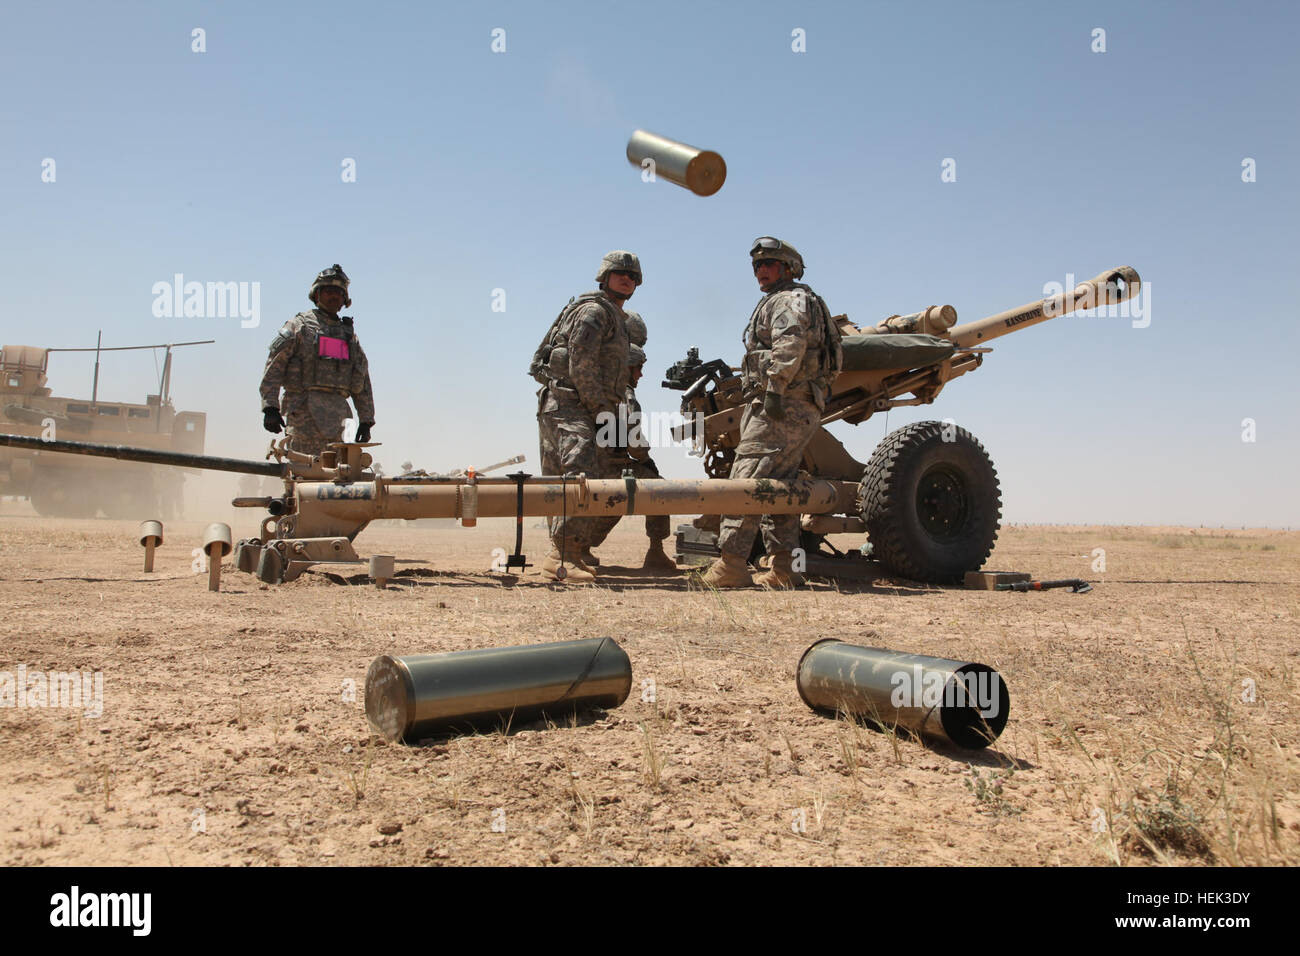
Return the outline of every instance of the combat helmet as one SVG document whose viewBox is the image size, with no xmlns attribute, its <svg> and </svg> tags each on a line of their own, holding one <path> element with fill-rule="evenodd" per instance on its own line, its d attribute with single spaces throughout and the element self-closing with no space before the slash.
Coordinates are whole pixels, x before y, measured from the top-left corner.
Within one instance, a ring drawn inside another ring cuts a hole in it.
<svg viewBox="0 0 1300 956">
<path fill-rule="evenodd" d="M 633 253 L 623 250 L 614 250 L 606 254 L 602 260 L 596 278 L 598 284 L 603 285 L 611 272 L 616 271 L 626 271 L 634 274 L 636 286 L 642 285 L 642 272 L 639 258 Z"/>
<path fill-rule="evenodd" d="M 344 306 L 350 306 L 352 302 L 348 294 L 350 280 L 339 264 L 335 264 L 317 274 L 309 292 L 309 299 L 313 304 L 317 304 L 317 294 L 320 289 L 326 287 L 336 287 L 342 289 L 344 296 Z"/>
<path fill-rule="evenodd" d="M 637 346 L 645 346 L 648 336 L 646 324 L 639 314 L 633 311 L 626 311 L 625 316 L 625 322 L 630 342 Z"/>
<path fill-rule="evenodd" d="M 640 346 L 634 343 L 629 346 L 629 367 L 632 368 L 639 366 L 643 366 L 646 362 L 646 354 Z"/>
<path fill-rule="evenodd" d="M 751 260 L 755 262 L 764 259 L 773 259 L 781 262 L 790 268 L 792 277 L 797 280 L 804 275 L 804 262 L 798 251 L 791 245 L 773 237 L 758 237 L 752 244 L 750 252 Z"/>
</svg>

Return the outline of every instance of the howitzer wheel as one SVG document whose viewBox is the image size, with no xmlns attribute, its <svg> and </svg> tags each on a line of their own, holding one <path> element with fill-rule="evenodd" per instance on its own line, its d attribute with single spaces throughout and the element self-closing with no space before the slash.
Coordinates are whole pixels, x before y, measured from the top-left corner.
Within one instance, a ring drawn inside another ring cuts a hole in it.
<svg viewBox="0 0 1300 956">
<path fill-rule="evenodd" d="M 966 571 L 980 569 L 990 554 L 999 531 L 1001 499 L 996 470 L 982 445 L 968 431 L 951 424 L 929 421 L 906 426 L 887 435 L 871 456 L 860 486 L 859 508 L 872 544 L 872 557 L 893 573 L 915 580 L 943 584 L 959 582 Z"/>
</svg>

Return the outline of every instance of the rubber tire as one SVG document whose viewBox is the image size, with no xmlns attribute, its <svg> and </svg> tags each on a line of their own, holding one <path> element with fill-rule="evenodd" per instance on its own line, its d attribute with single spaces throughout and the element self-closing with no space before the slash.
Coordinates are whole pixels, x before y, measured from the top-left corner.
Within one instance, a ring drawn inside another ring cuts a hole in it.
<svg viewBox="0 0 1300 956">
<path fill-rule="evenodd" d="M 859 505 L 873 549 L 872 557 L 893 574 L 914 580 L 940 584 L 958 583 L 967 571 L 980 569 L 991 553 L 1000 525 L 1000 490 L 996 471 L 984 447 L 966 430 L 944 422 L 928 421 L 909 425 L 888 434 L 872 454 L 860 485 Z M 941 532 L 934 529 L 938 523 L 954 523 L 952 527 Z M 952 441 L 943 441 L 944 429 L 952 429 Z M 918 499 L 928 490 L 927 503 Z"/>
</svg>

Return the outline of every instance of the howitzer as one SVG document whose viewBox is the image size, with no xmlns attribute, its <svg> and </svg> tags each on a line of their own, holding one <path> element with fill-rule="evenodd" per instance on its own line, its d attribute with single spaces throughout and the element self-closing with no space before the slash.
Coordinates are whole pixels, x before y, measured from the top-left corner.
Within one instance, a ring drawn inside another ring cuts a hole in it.
<svg viewBox="0 0 1300 956">
<path fill-rule="evenodd" d="M 505 477 L 455 476 L 410 476 L 387 478 L 374 475 L 366 445 L 338 442 L 316 457 L 287 451 L 283 440 L 271 446 L 277 461 L 263 462 L 174 453 L 0 434 L 0 446 L 32 449 L 42 453 L 79 454 L 178 466 L 284 477 L 286 490 L 281 497 L 243 497 L 234 499 L 235 506 L 267 509 L 257 536 L 238 542 L 235 564 L 271 583 L 291 580 L 316 563 L 361 564 L 352 542 L 371 521 L 381 519 L 455 518 L 468 524 L 485 517 L 653 515 L 725 512 L 795 514 L 834 513 L 851 507 L 855 487 L 845 483 L 817 480 L 591 479 L 581 475 L 533 476 L 520 473 Z"/>
<path fill-rule="evenodd" d="M 1001 506 L 996 473 L 979 443 L 962 428 L 926 421 L 889 434 L 864 466 L 822 427 L 808 447 L 803 465 L 810 476 L 786 480 L 588 478 L 582 475 L 545 476 L 413 475 L 385 478 L 371 471 L 370 444 L 336 443 L 316 457 L 290 451 L 284 439 L 273 443 L 266 462 L 0 434 L 0 445 L 49 453 L 90 455 L 176 466 L 282 477 L 284 495 L 235 498 L 235 506 L 266 509 L 256 536 L 238 542 L 235 564 L 270 583 L 291 580 L 316 563 L 361 563 L 352 543 L 373 519 L 455 518 L 468 525 L 487 517 L 644 515 L 799 514 L 808 550 L 817 550 L 828 533 L 869 533 L 874 556 L 890 572 L 919 580 L 949 582 L 984 564 L 996 537 Z M 985 341 L 1080 307 L 1124 301 L 1138 290 L 1138 274 L 1127 268 L 1106 273 L 1068 293 L 958 327 L 951 306 L 891 318 L 866 332 L 838 317 L 845 330 L 845 367 L 834 383 L 823 423 L 841 418 L 856 423 L 885 408 L 932 401 L 946 382 L 980 365 Z M 718 475 L 738 436 L 742 399 L 739 379 L 722 360 L 702 364 L 696 353 L 678 365 L 675 380 L 685 384 L 684 412 L 704 411 L 710 474 Z M 834 565 L 813 554 L 806 570 L 836 574 Z M 518 542 L 508 567 L 521 567 Z"/>
<path fill-rule="evenodd" d="M 958 326 L 953 306 L 935 306 L 906 316 L 893 315 L 873 327 L 859 328 L 842 315 L 833 317 L 843 336 L 844 365 L 832 384 L 819 429 L 805 451 L 802 469 L 814 477 L 858 484 L 857 502 L 844 513 L 833 515 L 806 513 L 801 521 L 810 571 L 835 572 L 825 559 L 845 557 L 836 551 L 824 552 L 826 534 L 866 531 L 872 558 L 899 576 L 939 583 L 957 582 L 966 571 L 979 569 L 990 554 L 998 532 L 1001 501 L 996 471 L 980 443 L 962 428 L 940 422 L 918 422 L 888 434 L 865 463 L 855 458 L 824 426 L 839 419 L 856 425 L 889 408 L 933 403 L 947 383 L 980 367 L 991 340 L 1077 310 L 1121 303 L 1139 293 L 1140 277 L 1128 266 L 1107 271 L 1060 294 Z M 703 455 L 706 474 L 719 479 L 730 474 L 746 402 L 739 375 L 719 372 L 730 367 L 724 361 L 701 362 L 694 348 L 685 360 L 671 367 L 665 386 L 685 391 L 680 409 L 687 422 L 672 432 L 677 440 L 692 439 Z M 714 554 L 708 520 L 678 534 L 679 553 Z"/>
</svg>

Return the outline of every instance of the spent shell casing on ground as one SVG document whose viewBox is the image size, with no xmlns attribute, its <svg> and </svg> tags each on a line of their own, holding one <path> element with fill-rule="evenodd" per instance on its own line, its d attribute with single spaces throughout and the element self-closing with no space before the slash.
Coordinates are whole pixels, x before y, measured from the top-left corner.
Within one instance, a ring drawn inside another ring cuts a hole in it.
<svg viewBox="0 0 1300 956">
<path fill-rule="evenodd" d="M 595 707 L 611 709 L 624 703 L 630 691 L 632 678 L 630 660 L 614 639 L 605 637 L 562 642 L 399 657 L 382 656 L 373 661 L 366 675 L 365 704 L 369 726 L 389 740 L 412 742 L 438 734 L 478 730 L 494 730 L 546 716 L 557 721 L 576 712 Z"/>
<path fill-rule="evenodd" d="M 701 149 L 642 130 L 635 130 L 628 142 L 626 152 L 628 161 L 647 170 L 646 159 L 653 160 L 654 173 L 701 196 L 709 196 L 721 189 L 726 177 L 726 163 L 718 153 Z"/>
<path fill-rule="evenodd" d="M 867 720 L 883 728 L 945 741 L 970 750 L 986 747 L 998 737 L 1006 725 L 1010 698 L 1001 676 L 987 665 L 853 645 L 831 638 L 816 642 L 802 654 L 795 677 L 800 695 L 811 708 L 828 713 L 844 713 Z"/>
</svg>

